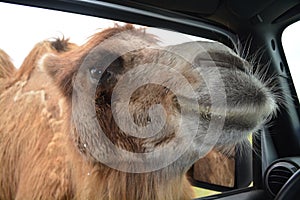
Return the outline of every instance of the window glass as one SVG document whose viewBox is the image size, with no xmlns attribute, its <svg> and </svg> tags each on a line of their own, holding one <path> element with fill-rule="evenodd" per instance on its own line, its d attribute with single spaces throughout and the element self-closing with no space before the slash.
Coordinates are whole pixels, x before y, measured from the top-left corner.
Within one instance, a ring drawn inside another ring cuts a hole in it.
<svg viewBox="0 0 300 200">
<path fill-rule="evenodd" d="M 300 60 L 300 56 L 299 58 L 300 52 L 300 36 L 299 38 L 300 32 L 300 23 L 299 21 L 287 27 L 284 31 L 282 35 L 282 43 L 287 61 L 288 63 L 290 72 L 293 79 L 294 85 L 295 86 L 298 97 L 299 99 L 300 91 L 300 65 L 299 67 Z"/>
</svg>

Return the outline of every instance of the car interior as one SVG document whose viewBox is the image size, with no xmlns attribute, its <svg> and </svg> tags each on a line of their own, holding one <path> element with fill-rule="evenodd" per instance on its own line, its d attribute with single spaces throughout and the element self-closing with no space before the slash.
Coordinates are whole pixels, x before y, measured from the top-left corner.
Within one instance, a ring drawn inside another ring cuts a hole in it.
<svg viewBox="0 0 300 200">
<path fill-rule="evenodd" d="M 174 0 L 109 0 L 105 1 L 87 0 L 60 0 L 42 1 L 34 0 L 30 1 L 12 0 L 5 0 L 4 2 L 67 12 L 103 18 L 179 32 L 220 42 L 233 49 L 243 48 L 245 59 L 255 58 L 261 66 L 267 65 L 266 77 L 276 74 L 280 97 L 282 102 L 277 113 L 266 126 L 261 128 L 257 136 L 251 139 L 252 149 L 248 149 L 242 154 L 236 153 L 234 159 L 235 170 L 233 175 L 234 185 L 221 185 L 196 177 L 197 165 L 195 164 L 188 173 L 190 181 L 195 188 L 200 188 L 217 191 L 206 196 L 195 197 L 195 199 L 202 200 L 216 199 L 225 200 L 264 200 L 268 199 L 285 200 L 300 199 L 300 110 L 299 101 L 282 44 L 282 33 L 287 27 L 300 19 L 300 0 L 267 0 L 263 1 L 255 0 L 247 0 L 243 1 L 235 0 L 188 0 L 184 1 Z M 236 152 L 242 147 L 236 146 Z"/>
</svg>

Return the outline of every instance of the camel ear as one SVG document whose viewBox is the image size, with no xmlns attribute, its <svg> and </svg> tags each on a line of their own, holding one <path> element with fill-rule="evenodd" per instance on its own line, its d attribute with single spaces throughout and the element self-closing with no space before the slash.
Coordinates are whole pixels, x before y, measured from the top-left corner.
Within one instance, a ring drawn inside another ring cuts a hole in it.
<svg viewBox="0 0 300 200">
<path fill-rule="evenodd" d="M 45 54 L 39 61 L 39 66 L 40 70 L 45 72 L 52 78 L 56 85 L 57 85 L 64 95 L 68 97 L 72 95 L 72 81 L 76 64 L 77 63 L 67 58 L 75 59 L 73 55 L 69 55 L 68 57 L 64 58 L 68 53 L 72 52 L 79 47 L 75 44 L 68 41 L 70 40 L 63 37 L 61 38 L 57 38 L 54 40 L 49 42 L 52 53 Z"/>
<path fill-rule="evenodd" d="M 51 54 L 47 54 L 42 58 L 40 66 L 44 69 L 41 69 L 46 72 L 53 80 L 56 86 L 61 90 L 62 94 L 68 98 L 71 98 L 72 96 L 73 80 L 77 70 L 78 66 L 77 62 L 60 56 L 60 55 Z"/>
</svg>

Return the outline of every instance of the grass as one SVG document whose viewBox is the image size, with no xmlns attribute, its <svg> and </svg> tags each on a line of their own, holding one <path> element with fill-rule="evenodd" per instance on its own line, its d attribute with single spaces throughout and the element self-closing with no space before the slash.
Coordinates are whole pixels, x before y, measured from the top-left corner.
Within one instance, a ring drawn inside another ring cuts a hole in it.
<svg viewBox="0 0 300 200">
<path fill-rule="evenodd" d="M 195 196 L 192 198 L 198 198 L 212 195 L 216 194 L 220 194 L 221 192 L 211 190 L 195 187 L 193 187 Z"/>
</svg>

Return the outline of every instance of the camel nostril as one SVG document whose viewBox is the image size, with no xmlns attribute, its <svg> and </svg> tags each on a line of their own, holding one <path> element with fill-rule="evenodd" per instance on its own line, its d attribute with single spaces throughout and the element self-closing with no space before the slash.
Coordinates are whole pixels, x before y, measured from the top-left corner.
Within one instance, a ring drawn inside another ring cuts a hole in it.
<svg viewBox="0 0 300 200">
<path fill-rule="evenodd" d="M 106 78 L 108 82 L 112 79 L 112 72 L 108 71 L 106 73 Z"/>
</svg>

